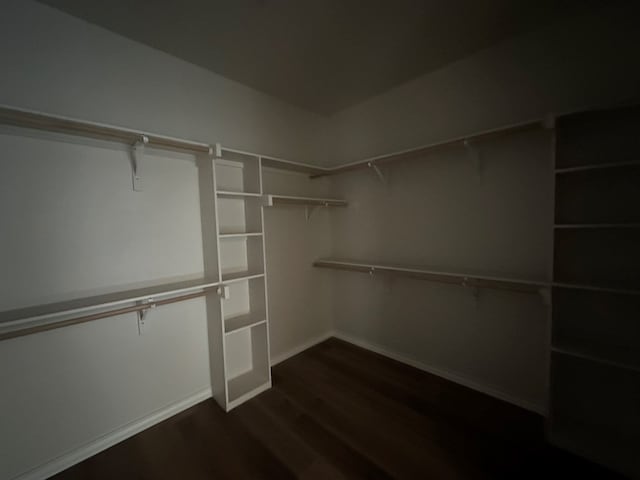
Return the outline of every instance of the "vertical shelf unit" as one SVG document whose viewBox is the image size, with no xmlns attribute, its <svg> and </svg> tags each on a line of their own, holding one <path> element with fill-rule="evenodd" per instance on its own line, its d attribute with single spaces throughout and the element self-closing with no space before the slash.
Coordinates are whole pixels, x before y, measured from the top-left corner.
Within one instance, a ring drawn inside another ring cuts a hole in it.
<svg viewBox="0 0 640 480">
<path fill-rule="evenodd" d="M 554 282 L 553 297 L 549 433 L 551 442 L 632 477 L 640 477 L 640 463 L 636 459 L 640 446 L 640 108 L 635 107 L 571 115 L 559 118 L 556 131 L 556 186 L 554 248 Z"/>
<path fill-rule="evenodd" d="M 218 324 L 221 347 L 213 353 L 212 364 L 222 365 L 219 372 L 223 381 L 214 382 L 214 398 L 227 411 L 271 387 L 271 380 L 264 236 L 263 230 L 261 157 L 221 149 L 218 145 L 213 162 L 219 273 L 222 286 L 222 298 L 219 304 L 221 320 Z"/>
</svg>

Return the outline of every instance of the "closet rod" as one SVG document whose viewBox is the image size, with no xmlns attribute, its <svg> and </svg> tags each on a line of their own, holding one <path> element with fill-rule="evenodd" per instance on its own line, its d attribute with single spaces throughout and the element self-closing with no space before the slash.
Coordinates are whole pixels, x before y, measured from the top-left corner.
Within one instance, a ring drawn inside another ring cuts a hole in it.
<svg viewBox="0 0 640 480">
<path fill-rule="evenodd" d="M 359 169 L 370 168 L 398 161 L 402 161 L 417 158 L 429 152 L 456 146 L 466 146 L 470 142 L 489 139 L 533 130 L 553 128 L 553 122 L 551 118 L 546 119 L 530 121 L 480 132 L 418 147 L 388 154 L 378 156 L 331 168 L 324 172 L 311 174 L 311 178 L 315 178 L 338 174 Z"/>
<path fill-rule="evenodd" d="M 466 274 L 443 272 L 421 269 L 386 266 L 335 260 L 317 260 L 312 264 L 316 267 L 360 272 L 372 275 L 380 273 L 403 276 L 441 283 L 453 284 L 475 288 L 488 288 L 538 294 L 552 285 L 548 283 L 499 277 L 481 276 Z"/>
<path fill-rule="evenodd" d="M 74 119 L 4 106 L 0 106 L 0 123 L 17 127 L 48 131 L 88 137 L 110 141 L 121 142 L 132 146 L 144 136 L 148 139 L 147 145 L 151 147 L 174 150 L 197 154 L 208 153 L 212 152 L 212 147 L 206 144 L 136 131 L 108 125 Z"/>
<path fill-rule="evenodd" d="M 205 287 L 204 291 L 179 296 L 167 299 L 152 301 L 147 303 L 81 316 L 49 323 L 29 327 L 17 328 L 8 332 L 0 333 L 0 341 L 38 333 L 61 328 L 128 313 L 145 311 L 152 308 L 188 300 L 204 296 L 209 292 L 206 291 L 216 287 Z"/>
</svg>

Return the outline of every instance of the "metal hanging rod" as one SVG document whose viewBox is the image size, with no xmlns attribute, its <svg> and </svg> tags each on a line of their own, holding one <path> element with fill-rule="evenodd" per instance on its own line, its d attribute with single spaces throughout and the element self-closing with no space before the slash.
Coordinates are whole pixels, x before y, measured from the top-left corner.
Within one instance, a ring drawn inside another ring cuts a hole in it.
<svg viewBox="0 0 640 480">
<path fill-rule="evenodd" d="M 468 147 L 472 142 L 505 136 L 523 132 L 541 129 L 550 129 L 554 128 L 554 121 L 552 116 L 541 120 L 537 120 L 506 126 L 469 135 L 455 138 L 393 153 L 378 156 L 358 161 L 327 169 L 324 172 L 312 173 L 310 178 L 316 178 L 343 173 L 359 169 L 364 169 L 369 168 L 373 169 L 380 175 L 378 168 L 381 165 L 399 161 L 414 159 L 418 158 L 429 152 L 456 146 L 463 146 Z"/>
<path fill-rule="evenodd" d="M 523 293 L 546 294 L 551 285 L 550 283 L 491 276 L 481 276 L 469 274 L 454 273 L 422 269 L 378 265 L 338 260 L 327 260 L 316 260 L 312 265 L 317 267 L 360 272 L 372 275 L 379 274 L 386 274 L 404 276 L 442 283 L 453 284 L 474 288 L 486 288 L 515 291 Z"/>
<path fill-rule="evenodd" d="M 125 314 L 135 312 L 142 312 L 156 307 L 189 300 L 204 296 L 213 288 L 219 288 L 216 286 L 204 287 L 202 291 L 178 296 L 161 300 L 151 300 L 147 302 L 136 305 L 94 313 L 32 326 L 27 325 L 21 326 L 17 326 L 13 329 L 4 332 L 0 332 L 0 341 L 34 334 L 79 324 L 101 319 Z"/>
<path fill-rule="evenodd" d="M 5 106 L 0 106 L 0 123 L 17 127 L 55 132 L 123 143 L 133 145 L 145 137 L 147 146 L 163 149 L 175 150 L 198 154 L 211 154 L 214 149 L 208 144 L 141 132 L 109 125 L 85 121 Z"/>
</svg>

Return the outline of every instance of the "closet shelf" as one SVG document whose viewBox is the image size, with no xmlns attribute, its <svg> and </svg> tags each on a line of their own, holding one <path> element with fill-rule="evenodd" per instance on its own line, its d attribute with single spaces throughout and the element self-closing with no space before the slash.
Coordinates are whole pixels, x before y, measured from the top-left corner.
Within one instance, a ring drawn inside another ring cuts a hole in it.
<svg viewBox="0 0 640 480">
<path fill-rule="evenodd" d="M 622 228 L 640 228 L 640 223 L 595 223 L 591 224 L 558 224 L 554 225 L 554 229 L 593 229 Z"/>
<path fill-rule="evenodd" d="M 229 410 L 271 387 L 271 383 L 268 376 L 257 370 L 251 370 L 230 380 L 227 385 L 229 402 L 228 409 Z"/>
<path fill-rule="evenodd" d="M 550 285 L 557 288 L 561 288 L 581 290 L 598 292 L 619 294 L 630 295 L 640 295 L 640 290 L 636 289 L 622 288 L 594 285 L 571 283 L 573 282 L 554 282 Z"/>
<path fill-rule="evenodd" d="M 599 356 L 593 355 L 575 350 L 566 348 L 552 347 L 551 350 L 555 353 L 572 357 L 616 368 L 633 371 L 634 372 L 640 373 L 640 366 L 633 365 L 617 361 L 606 359 Z"/>
<path fill-rule="evenodd" d="M 312 264 L 316 267 L 353 271 L 371 274 L 386 274 L 411 277 L 436 282 L 460 285 L 467 287 L 476 287 L 509 290 L 525 293 L 538 293 L 551 286 L 549 282 L 543 282 L 491 276 L 481 276 L 473 274 L 447 272 L 420 268 L 411 268 L 398 266 L 382 265 L 334 259 L 319 259 Z"/>
<path fill-rule="evenodd" d="M 263 312 L 252 313 L 228 318 L 224 320 L 225 330 L 225 334 L 233 333 L 244 329 L 253 327 L 262 324 L 266 322 L 266 314 Z"/>
<path fill-rule="evenodd" d="M 236 233 L 220 233 L 219 236 L 220 239 L 231 239 L 236 238 L 255 237 L 259 237 L 263 235 L 263 233 L 261 232 L 250 232 L 242 233 L 244 232 L 240 232 Z"/>
<path fill-rule="evenodd" d="M 234 198 L 255 197 L 262 197 L 261 193 L 242 192 L 219 190 L 216 192 L 217 196 L 227 198 Z"/>
<path fill-rule="evenodd" d="M 277 195 L 265 195 L 265 206 L 290 205 L 312 206 L 313 207 L 319 206 L 330 207 L 344 207 L 348 205 L 346 201 L 339 199 L 318 198 L 293 196 Z"/>
<path fill-rule="evenodd" d="M 295 172 L 304 173 L 312 175 L 321 175 L 331 170 L 330 169 L 297 162 L 290 161 L 271 157 L 262 156 L 261 159 L 263 168 L 268 168 L 280 170 L 285 170 Z"/>
<path fill-rule="evenodd" d="M 604 169 L 617 168 L 640 166 L 640 161 L 626 161 L 624 162 L 613 162 L 607 163 L 586 165 L 580 166 L 560 168 L 556 169 L 555 172 L 557 174 L 568 174 L 572 173 Z"/>
</svg>

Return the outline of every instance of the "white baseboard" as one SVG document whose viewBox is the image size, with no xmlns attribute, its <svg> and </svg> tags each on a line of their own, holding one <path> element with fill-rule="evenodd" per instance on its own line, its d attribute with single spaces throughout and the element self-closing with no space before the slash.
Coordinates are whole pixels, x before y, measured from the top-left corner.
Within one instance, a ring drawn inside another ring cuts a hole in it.
<svg viewBox="0 0 640 480">
<path fill-rule="evenodd" d="M 271 358 L 271 365 L 273 366 L 306 350 L 334 336 L 334 332 L 329 331 L 302 344 L 286 352 L 277 355 Z"/>
<path fill-rule="evenodd" d="M 481 384 L 456 373 L 434 367 L 409 358 L 380 346 L 342 332 L 333 332 L 334 337 L 405 364 L 426 372 L 435 375 L 480 392 L 544 416 L 546 415 L 547 411 L 546 407 L 511 395 L 493 387 Z"/>
<path fill-rule="evenodd" d="M 14 478 L 14 480 L 43 480 L 64 470 L 146 429 L 187 409 L 194 405 L 211 397 L 211 388 L 207 388 L 182 400 L 160 409 L 140 419 L 125 425 L 82 446 L 45 463 Z"/>
</svg>

